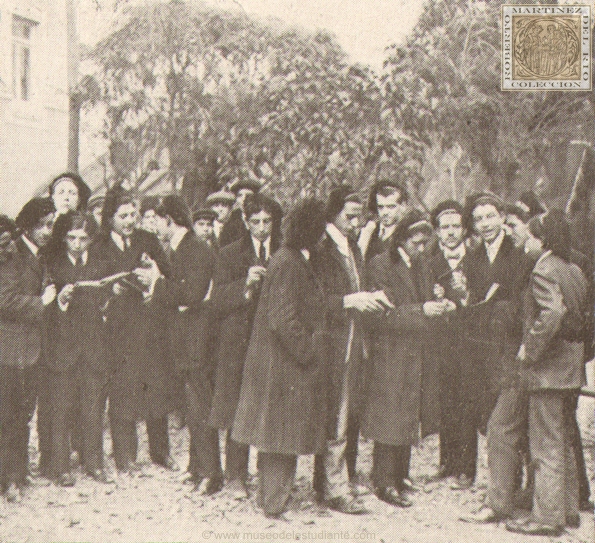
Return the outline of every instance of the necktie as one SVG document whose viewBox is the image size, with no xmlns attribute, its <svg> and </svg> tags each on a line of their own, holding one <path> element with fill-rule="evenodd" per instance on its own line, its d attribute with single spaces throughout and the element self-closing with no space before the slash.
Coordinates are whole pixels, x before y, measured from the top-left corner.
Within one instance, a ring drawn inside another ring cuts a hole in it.
<svg viewBox="0 0 595 543">
<path fill-rule="evenodd" d="M 260 244 L 259 253 L 259 259 L 263 265 L 266 261 L 266 252 L 265 248 L 264 243 L 262 243 Z"/>
<path fill-rule="evenodd" d="M 124 238 L 123 236 L 124 248 L 125 249 L 126 249 L 130 248 L 131 242 L 129 237 L 125 236 Z"/>
</svg>

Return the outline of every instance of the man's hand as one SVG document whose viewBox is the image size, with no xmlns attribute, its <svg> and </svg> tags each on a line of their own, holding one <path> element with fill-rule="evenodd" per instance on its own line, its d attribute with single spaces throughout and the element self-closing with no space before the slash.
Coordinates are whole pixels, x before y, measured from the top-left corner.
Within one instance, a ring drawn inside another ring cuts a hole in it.
<svg viewBox="0 0 595 543">
<path fill-rule="evenodd" d="M 246 287 L 249 288 L 255 285 L 261 281 L 264 277 L 266 273 L 266 268 L 262 266 L 256 265 L 249 268 L 247 277 L 246 282 Z"/>
<path fill-rule="evenodd" d="M 434 301 L 427 301 L 422 305 L 423 313 L 427 316 L 438 316 L 443 314 L 445 310 L 446 306 L 444 302 Z"/>
<path fill-rule="evenodd" d="M 381 301 L 376 297 L 376 293 L 366 292 L 355 292 L 357 293 L 350 294 L 343 297 L 343 305 L 345 309 L 354 309 L 361 312 L 380 312 L 385 310 L 385 307 Z"/>
<path fill-rule="evenodd" d="M 151 287 L 161 275 L 159 268 L 156 262 L 145 253 L 142 254 L 142 267 L 135 268 L 133 271 L 139 282 L 146 287 Z"/>
<path fill-rule="evenodd" d="M 67 306 L 72 299 L 72 295 L 74 291 L 74 284 L 66 284 L 61 290 L 58 296 L 58 302 L 63 306 Z"/>
<path fill-rule="evenodd" d="M 46 306 L 50 304 L 55 300 L 57 292 L 56 288 L 54 284 L 49 284 L 44 290 L 41 296 L 42 302 L 44 306 Z"/>
<path fill-rule="evenodd" d="M 383 305 L 385 310 L 391 310 L 395 309 L 395 307 L 393 303 L 389 300 L 384 291 L 380 290 L 381 291 L 376 291 L 370 294 L 374 295 L 375 299 Z"/>
</svg>

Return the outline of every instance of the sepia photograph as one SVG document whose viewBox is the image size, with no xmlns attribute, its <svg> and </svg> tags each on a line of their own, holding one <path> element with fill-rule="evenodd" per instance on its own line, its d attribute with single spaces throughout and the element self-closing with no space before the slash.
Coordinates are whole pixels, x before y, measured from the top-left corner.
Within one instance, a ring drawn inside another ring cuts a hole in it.
<svg viewBox="0 0 595 543">
<path fill-rule="evenodd" d="M 366 542 L 371 543 L 594 543 L 595 537 L 595 182 L 594 5 L 583 0 L 0 0 L 0 543 Z"/>
</svg>

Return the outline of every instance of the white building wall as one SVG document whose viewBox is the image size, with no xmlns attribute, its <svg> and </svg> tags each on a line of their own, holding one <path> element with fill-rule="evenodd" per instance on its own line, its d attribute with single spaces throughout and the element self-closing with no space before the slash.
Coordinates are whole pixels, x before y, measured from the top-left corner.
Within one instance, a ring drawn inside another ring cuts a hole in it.
<svg viewBox="0 0 595 543">
<path fill-rule="evenodd" d="M 50 181 L 52 177 L 65 170 L 67 165 L 68 127 L 68 96 L 66 0 L 0 0 L 0 212 L 14 216 L 41 185 Z M 14 14 L 35 22 L 31 35 L 31 93 L 29 100 L 21 100 L 13 95 L 13 41 L 12 24 Z"/>
</svg>

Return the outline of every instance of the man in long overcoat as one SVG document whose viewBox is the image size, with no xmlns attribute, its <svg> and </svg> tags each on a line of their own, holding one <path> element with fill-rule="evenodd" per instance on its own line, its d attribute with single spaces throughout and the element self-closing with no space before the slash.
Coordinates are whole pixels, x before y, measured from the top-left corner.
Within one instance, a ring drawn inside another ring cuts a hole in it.
<svg viewBox="0 0 595 543">
<path fill-rule="evenodd" d="M 373 328 L 371 376 L 366 396 L 366 407 L 362 425 L 362 435 L 374 441 L 373 466 L 372 478 L 379 498 L 398 507 L 407 507 L 412 504 L 406 494 L 412 445 L 418 442 L 420 421 L 425 420 L 434 431 L 438 424 L 424 415 L 423 395 L 425 335 L 429 330 L 428 317 L 437 316 L 454 309 L 453 302 L 433 300 L 431 279 L 426 263 L 421 257 L 432 232 L 431 225 L 421 212 L 413 209 L 401 222 L 393 235 L 391 249 L 373 259 L 369 269 L 370 287 L 384 292 L 395 308 L 372 320 Z M 435 380 L 439 376 L 434 372 Z"/>
<path fill-rule="evenodd" d="M 296 206 L 288 216 L 283 245 L 271 259 L 264 282 L 245 363 L 239 400 L 233 426 L 232 438 L 238 442 L 255 446 L 259 452 L 258 460 L 260 491 L 260 503 L 267 516 L 279 517 L 286 509 L 297 464 L 297 456 L 320 453 L 325 449 L 326 398 L 325 381 L 326 367 L 324 324 L 325 305 L 324 294 L 310 263 L 311 252 L 323 233 L 325 224 L 322 204 L 315 200 L 307 200 Z"/>
<path fill-rule="evenodd" d="M 359 234 L 362 206 L 358 196 L 350 186 L 343 186 L 331 191 L 327 205 L 327 221 L 326 236 L 319 244 L 312 260 L 313 265 L 326 296 L 327 321 L 329 329 L 329 350 L 328 401 L 329 415 L 327 433 L 327 453 L 322 457 L 317 457 L 315 467 L 314 486 L 332 508 L 349 513 L 364 513 L 363 505 L 351 498 L 351 493 L 357 494 L 357 487 L 354 483 L 360 415 L 365 387 L 365 374 L 364 367 L 367 356 L 367 341 L 363 318 L 364 313 L 383 310 L 384 306 L 376 299 L 374 294 L 366 291 L 366 283 L 362 260 L 356 241 Z"/>
<path fill-rule="evenodd" d="M 221 249 L 217 259 L 210 302 L 218 333 L 215 383 L 209 423 L 214 427 L 228 432 L 226 447 L 226 489 L 238 498 L 246 496 L 245 484 L 247 477 L 249 447 L 244 444 L 236 443 L 229 435 L 237 406 L 242 379 L 242 373 L 262 284 L 270 257 L 277 251 L 280 241 L 280 227 L 282 212 L 277 202 L 262 194 L 254 194 L 247 197 L 244 204 L 245 233 L 240 239 Z"/>
</svg>

